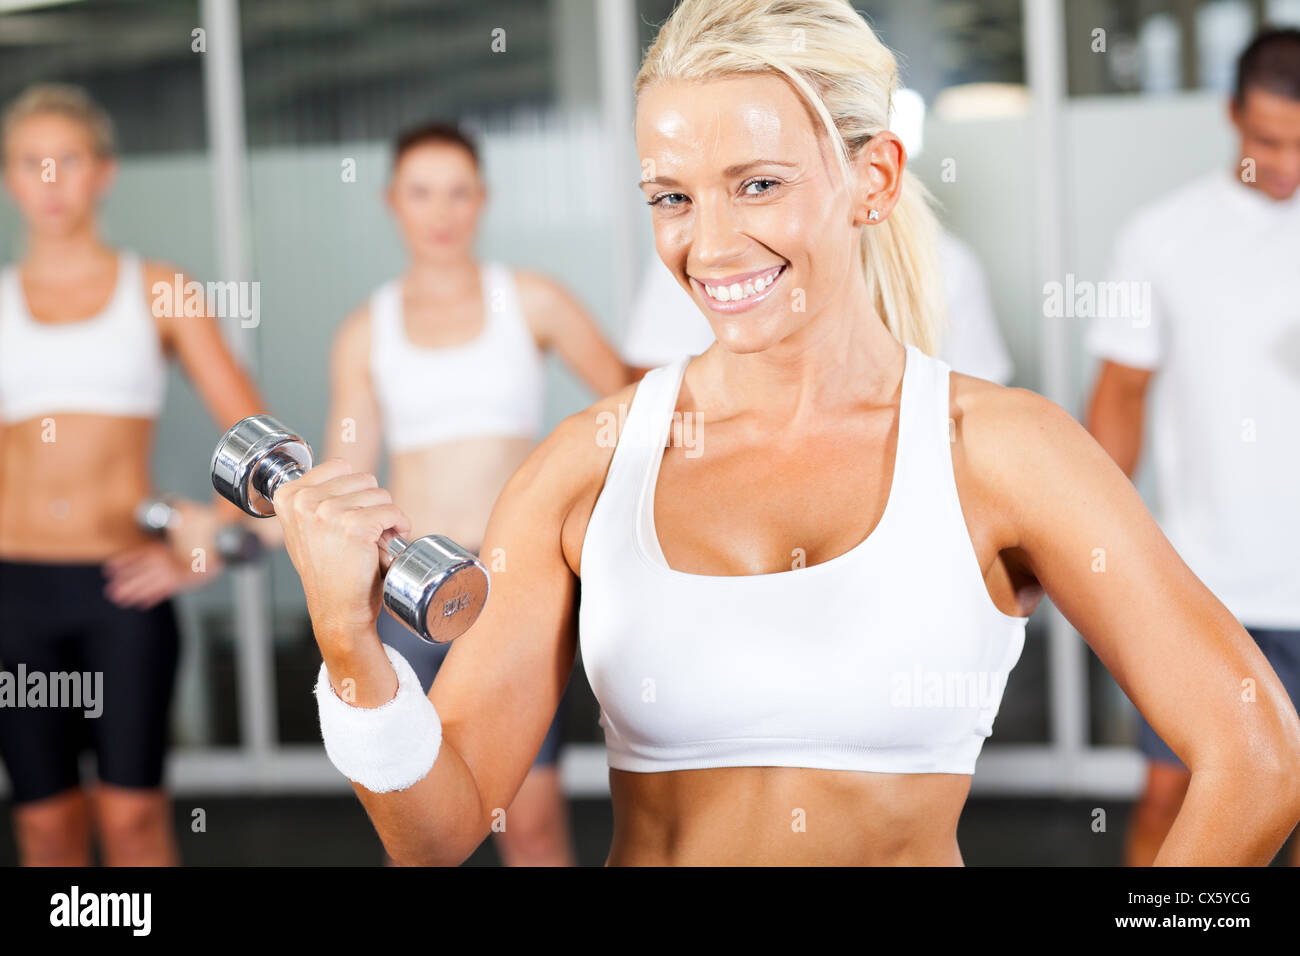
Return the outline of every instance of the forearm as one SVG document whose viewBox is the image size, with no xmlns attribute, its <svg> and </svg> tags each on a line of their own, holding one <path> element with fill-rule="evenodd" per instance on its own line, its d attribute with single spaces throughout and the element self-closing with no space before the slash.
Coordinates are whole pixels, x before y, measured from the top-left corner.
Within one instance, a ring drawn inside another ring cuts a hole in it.
<svg viewBox="0 0 1300 956">
<path fill-rule="evenodd" d="M 1261 774 L 1258 769 L 1194 770 L 1180 811 L 1153 864 L 1160 866 L 1193 865 L 1208 866 L 1267 865 L 1277 853 L 1300 818 L 1296 777 L 1290 774 Z"/>
<path fill-rule="evenodd" d="M 432 767 L 424 777 L 405 789 L 376 794 L 354 781 L 353 786 L 388 852 L 397 862 L 410 865 L 459 865 L 486 837 L 489 825 L 473 773 L 445 736 Z M 367 635 L 326 642 L 331 649 L 325 663 L 334 692 L 342 701 L 359 707 L 376 708 L 392 700 L 399 689 L 396 674 L 372 627 Z"/>
<path fill-rule="evenodd" d="M 486 838 L 490 830 L 490 816 L 484 808 L 472 771 L 445 737 L 433 767 L 426 776 L 407 789 L 377 794 L 354 782 L 353 787 L 370 818 L 388 854 L 399 864 L 418 866 L 454 866 L 462 864 Z"/>
</svg>

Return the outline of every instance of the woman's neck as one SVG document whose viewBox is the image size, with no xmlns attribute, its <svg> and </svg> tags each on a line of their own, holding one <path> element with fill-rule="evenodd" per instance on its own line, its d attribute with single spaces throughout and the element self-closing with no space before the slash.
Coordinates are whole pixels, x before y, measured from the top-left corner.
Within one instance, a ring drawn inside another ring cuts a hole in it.
<svg viewBox="0 0 1300 956">
<path fill-rule="evenodd" d="M 435 261 L 412 259 L 407 268 L 405 278 L 409 290 L 431 298 L 459 298 L 469 291 L 477 287 L 479 280 L 476 261 L 471 255 L 459 259 Z"/>
<path fill-rule="evenodd" d="M 710 348 L 707 378 L 715 385 L 716 394 L 700 397 L 723 415 L 750 411 L 768 419 L 769 428 L 796 430 L 829 420 L 827 415 L 848 406 L 887 400 L 898 382 L 904 366 L 905 349 L 889 331 L 862 288 L 850 287 L 846 294 L 827 304 L 800 328 L 780 342 L 750 354 L 732 354 L 719 344 Z"/>
<path fill-rule="evenodd" d="M 115 257 L 114 251 L 101 240 L 93 224 L 88 224 L 83 228 L 58 236 L 42 235 L 28 235 L 26 249 L 22 264 L 25 273 L 32 278 L 64 278 L 92 272 L 102 267 L 107 260 Z"/>
</svg>

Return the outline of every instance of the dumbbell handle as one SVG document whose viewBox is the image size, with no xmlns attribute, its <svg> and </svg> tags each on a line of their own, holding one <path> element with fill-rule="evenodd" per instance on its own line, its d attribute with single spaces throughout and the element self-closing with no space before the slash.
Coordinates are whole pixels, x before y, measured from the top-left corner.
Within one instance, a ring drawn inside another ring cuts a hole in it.
<svg viewBox="0 0 1300 956">
<path fill-rule="evenodd" d="M 434 644 L 449 642 L 470 627 L 486 603 L 490 586 L 489 573 L 475 554 L 442 535 L 426 535 L 411 543 L 389 528 L 379 540 L 379 560 L 384 571 L 383 602 L 394 617 L 420 638 Z M 214 450 L 210 466 L 214 489 L 252 516 L 266 518 L 274 514 L 274 496 L 284 482 L 299 479 L 314 466 L 311 449 L 301 437 L 268 415 L 253 415 L 239 421 L 227 431 Z"/>
<path fill-rule="evenodd" d="M 307 471 L 291 456 L 273 451 L 265 456 L 256 468 L 251 478 L 252 485 L 269 501 L 274 499 L 275 493 L 282 484 L 302 477 Z M 382 566 L 386 571 L 395 558 L 408 548 L 410 543 L 399 535 L 386 533 L 385 539 L 381 542 L 384 548 L 380 558 Z"/>
</svg>

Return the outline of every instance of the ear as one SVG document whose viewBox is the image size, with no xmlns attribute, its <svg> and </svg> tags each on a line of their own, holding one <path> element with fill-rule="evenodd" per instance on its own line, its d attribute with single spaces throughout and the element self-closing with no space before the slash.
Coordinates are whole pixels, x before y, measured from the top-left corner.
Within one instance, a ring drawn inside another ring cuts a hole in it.
<svg viewBox="0 0 1300 956">
<path fill-rule="evenodd" d="M 1231 122 L 1239 132 L 1242 130 L 1242 115 L 1241 106 L 1234 94 L 1228 97 L 1228 115 Z"/>
<path fill-rule="evenodd" d="M 906 157 L 905 147 L 897 135 L 888 130 L 882 130 L 861 146 L 856 157 L 849 163 L 854 176 L 853 205 L 854 225 L 871 225 L 884 221 L 897 203 L 901 193 Z M 872 209 L 878 213 L 879 218 L 874 220 L 870 218 Z"/>
</svg>

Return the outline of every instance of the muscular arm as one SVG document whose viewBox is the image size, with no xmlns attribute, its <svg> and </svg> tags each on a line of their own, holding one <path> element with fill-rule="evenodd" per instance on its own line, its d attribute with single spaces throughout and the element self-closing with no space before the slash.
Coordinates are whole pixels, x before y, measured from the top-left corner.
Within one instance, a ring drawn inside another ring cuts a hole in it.
<svg viewBox="0 0 1300 956">
<path fill-rule="evenodd" d="M 595 472 L 587 465 L 599 451 L 582 412 L 565 421 L 533 451 L 507 483 L 489 518 L 482 552 L 492 577 L 489 601 L 476 623 L 454 643 L 429 693 L 444 729 L 441 749 L 430 774 L 406 790 L 379 795 L 353 784 L 389 854 L 403 864 L 455 865 L 467 858 L 489 833 L 494 819 L 512 802 L 545 735 L 571 671 L 576 651 L 576 579 L 560 543 L 564 523 L 581 485 Z M 354 642 L 358 653 L 335 654 L 325 661 L 337 694 L 343 677 L 354 676 L 357 704 L 373 707 L 393 698 L 397 681 L 372 629 Z"/>
<path fill-rule="evenodd" d="M 567 366 L 601 398 L 639 379 L 643 371 L 626 365 L 584 308 L 562 285 L 539 273 L 520 272 L 518 284 L 524 308 L 539 336 L 539 343 L 543 349 L 554 349 Z"/>
<path fill-rule="evenodd" d="M 1087 429 L 1100 446 L 1107 452 L 1129 478 L 1133 478 L 1140 458 L 1145 414 L 1145 398 L 1153 370 L 1126 366 L 1109 360 L 1103 359 L 1087 413 Z"/>
<path fill-rule="evenodd" d="M 966 453 L 978 459 L 974 471 L 993 481 L 1035 575 L 1062 613 L 1084 637 L 1131 700 L 1191 770 L 1191 782 L 1183 807 L 1156 859 L 1156 864 L 1267 865 L 1300 817 L 1300 720 L 1276 674 L 1245 630 L 1185 564 L 1157 526 L 1134 487 L 1106 453 L 1060 406 L 1023 389 L 1002 389 L 964 422 Z"/>
</svg>

